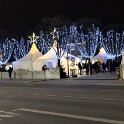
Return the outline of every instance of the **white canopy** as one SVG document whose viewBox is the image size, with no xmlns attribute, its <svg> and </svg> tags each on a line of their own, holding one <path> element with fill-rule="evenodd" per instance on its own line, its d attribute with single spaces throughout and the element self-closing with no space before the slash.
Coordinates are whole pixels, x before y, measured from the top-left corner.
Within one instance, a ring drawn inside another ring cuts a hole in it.
<svg viewBox="0 0 124 124">
<path fill-rule="evenodd" d="M 52 45 L 54 46 L 44 55 L 35 60 L 33 64 L 34 66 L 34 70 L 41 70 L 42 66 L 45 64 L 46 64 L 48 68 L 55 68 L 56 67 L 58 62 L 58 57 L 57 59 L 56 53 L 57 49 L 56 46 Z M 65 68 L 66 73 L 67 71 L 67 58 L 66 60 L 67 56 L 67 52 L 64 52 L 62 49 L 61 53 L 63 56 L 60 61 L 60 62 L 63 67 L 64 68 Z M 75 59 L 75 64 L 77 64 L 80 60 L 81 59 L 70 54 L 68 54 L 69 62 L 69 66 L 71 66 L 72 62 L 71 63 L 71 58 L 74 57 Z"/>
<path fill-rule="evenodd" d="M 92 58 L 91 57 L 91 61 L 98 60 L 102 62 L 105 62 L 106 64 L 107 59 L 115 59 L 115 57 L 107 54 L 104 49 L 105 48 L 101 48 L 99 53 L 95 56 Z"/>
<path fill-rule="evenodd" d="M 52 48 L 46 53 L 46 54 L 36 59 L 33 64 L 34 66 L 34 70 L 41 70 L 42 66 L 45 64 L 46 64 L 48 68 L 56 67 L 58 58 L 57 58 L 55 50 Z"/>
<path fill-rule="evenodd" d="M 34 42 L 31 48 L 31 49 L 28 54 L 25 54 L 27 55 L 22 58 L 14 62 L 12 62 L 13 66 L 13 68 L 14 70 L 19 69 L 24 69 L 33 70 L 33 64 L 34 60 L 42 56 L 41 52 L 38 50 L 35 44 Z"/>
</svg>

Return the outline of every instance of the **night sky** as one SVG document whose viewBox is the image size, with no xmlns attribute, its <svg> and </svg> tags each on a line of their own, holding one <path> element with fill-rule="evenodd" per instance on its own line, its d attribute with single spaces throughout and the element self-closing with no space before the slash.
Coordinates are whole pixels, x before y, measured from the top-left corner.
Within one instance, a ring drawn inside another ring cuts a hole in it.
<svg viewBox="0 0 124 124">
<path fill-rule="evenodd" d="M 43 17 L 48 16 L 52 16 L 61 15 L 68 16 L 74 19 L 78 19 L 81 17 L 97 18 L 102 20 L 105 23 L 124 23 L 124 13 L 123 0 L 38 0 L 0 0 L 0 29 L 4 29 L 15 32 L 15 33 L 20 34 L 24 34 L 30 30 L 33 30 L 37 25 Z"/>
</svg>

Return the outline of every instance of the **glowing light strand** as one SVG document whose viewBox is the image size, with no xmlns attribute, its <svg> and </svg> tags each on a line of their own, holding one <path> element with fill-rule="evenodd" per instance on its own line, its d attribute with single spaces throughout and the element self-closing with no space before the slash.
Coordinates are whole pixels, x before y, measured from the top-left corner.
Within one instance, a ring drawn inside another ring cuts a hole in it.
<svg viewBox="0 0 124 124">
<path fill-rule="evenodd" d="M 122 34 L 116 33 L 112 30 L 107 32 L 107 37 L 105 38 L 103 38 L 102 42 L 104 43 L 102 43 L 104 48 L 107 53 L 108 54 L 115 57 L 116 56 L 120 56 L 124 47 L 124 31 Z"/>
<path fill-rule="evenodd" d="M 6 42 L 1 43 L 0 46 L 0 53 L 1 55 L 0 64 L 6 64 L 10 58 L 11 57 L 14 46 L 14 42 L 11 40 L 9 40 L 8 38 L 4 41 Z"/>
<path fill-rule="evenodd" d="M 31 46 L 30 41 L 28 41 L 26 42 L 23 37 L 22 37 L 20 41 L 20 42 L 14 39 L 13 40 L 15 41 L 14 48 L 13 56 L 15 59 L 16 60 L 20 59 L 26 55 L 29 51 L 31 48 Z"/>
<path fill-rule="evenodd" d="M 80 36 L 81 38 L 81 42 L 78 46 L 79 49 L 82 56 L 86 58 L 91 58 L 95 55 L 97 46 L 98 44 L 99 30 L 99 28 L 95 28 L 93 24 L 93 27 L 91 31 L 87 31 L 89 32 L 86 34 L 84 34 L 82 25 L 81 28 L 81 32 Z"/>
<path fill-rule="evenodd" d="M 41 30 L 40 34 L 37 44 L 37 46 L 40 52 L 43 54 L 47 53 L 50 49 L 50 48 L 52 45 L 53 44 L 51 35 L 49 34 L 44 34 Z"/>
<path fill-rule="evenodd" d="M 79 42 L 80 38 L 80 34 L 78 33 L 77 28 L 75 25 L 71 25 L 73 26 L 70 26 L 69 31 L 69 33 L 67 37 L 68 41 L 67 45 L 68 47 L 68 52 L 73 55 L 77 56 L 81 53 L 80 52 L 77 47 L 79 47 L 76 45 L 81 44 Z"/>
</svg>

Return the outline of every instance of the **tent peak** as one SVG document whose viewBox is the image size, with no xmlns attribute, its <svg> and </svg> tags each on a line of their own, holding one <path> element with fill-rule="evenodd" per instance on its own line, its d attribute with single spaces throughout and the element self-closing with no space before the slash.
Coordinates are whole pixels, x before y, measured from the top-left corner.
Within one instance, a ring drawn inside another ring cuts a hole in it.
<svg viewBox="0 0 124 124">
<path fill-rule="evenodd" d="M 35 43 L 33 43 L 31 48 L 29 52 L 31 54 L 35 54 L 39 52 L 40 52 L 37 47 Z"/>
</svg>

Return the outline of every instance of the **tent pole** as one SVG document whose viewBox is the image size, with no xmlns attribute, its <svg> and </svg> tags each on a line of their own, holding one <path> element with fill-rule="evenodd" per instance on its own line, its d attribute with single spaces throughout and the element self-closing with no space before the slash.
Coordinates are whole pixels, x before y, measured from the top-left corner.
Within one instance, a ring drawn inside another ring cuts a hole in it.
<svg viewBox="0 0 124 124">
<path fill-rule="evenodd" d="M 68 78 L 69 76 L 69 66 L 68 55 L 68 51 L 67 53 L 67 62 L 68 74 Z"/>
</svg>

